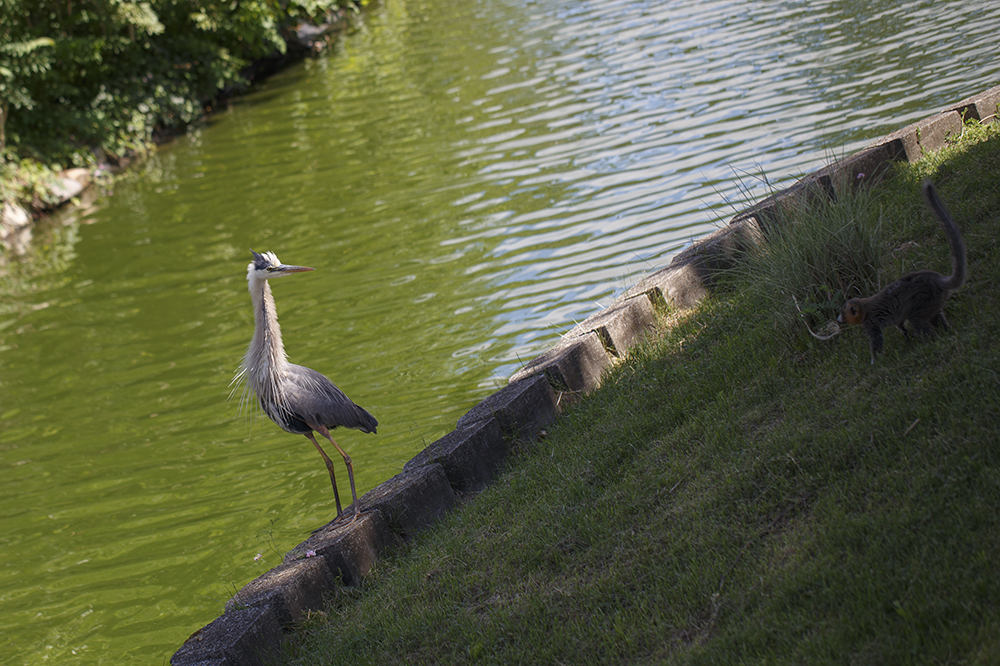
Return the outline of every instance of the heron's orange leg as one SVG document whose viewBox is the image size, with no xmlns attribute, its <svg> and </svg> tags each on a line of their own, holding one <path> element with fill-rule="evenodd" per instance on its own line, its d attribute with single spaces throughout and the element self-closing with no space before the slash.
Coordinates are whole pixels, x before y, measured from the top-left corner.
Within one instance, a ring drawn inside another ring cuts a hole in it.
<svg viewBox="0 0 1000 666">
<path fill-rule="evenodd" d="M 339 495 L 335 478 L 334 467 L 331 460 L 316 440 L 311 431 L 305 434 L 313 444 L 324 460 L 329 473 L 334 492 L 337 509 L 337 515 L 339 519 L 342 515 L 341 504 L 339 499 Z M 352 492 L 353 490 L 353 479 L 352 481 Z M 329 437 L 328 431 L 326 437 Z"/>
</svg>

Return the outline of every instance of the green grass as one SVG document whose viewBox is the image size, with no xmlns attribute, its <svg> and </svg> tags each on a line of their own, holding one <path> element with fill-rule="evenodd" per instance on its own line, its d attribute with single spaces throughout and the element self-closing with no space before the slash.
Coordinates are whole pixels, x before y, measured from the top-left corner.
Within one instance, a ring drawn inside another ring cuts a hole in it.
<svg viewBox="0 0 1000 666">
<path fill-rule="evenodd" d="M 870 294 L 879 290 L 886 249 L 886 210 L 881 192 L 863 186 L 852 193 L 842 194 L 832 201 L 823 196 L 801 201 L 795 210 L 779 211 L 777 224 L 767 224 L 767 240 L 752 248 L 735 268 L 729 281 L 736 288 L 751 291 L 745 297 L 774 314 L 775 323 L 793 336 L 802 333 L 801 318 L 814 327 L 835 319 L 846 298 Z"/>
<path fill-rule="evenodd" d="M 863 207 L 880 222 L 879 233 L 868 241 L 886 253 L 865 279 L 884 283 L 917 266 L 949 272 L 947 241 L 919 195 L 920 179 L 930 174 L 965 235 L 969 258 L 969 280 L 945 306 L 953 329 L 926 342 L 908 342 L 896 331 L 887 332 L 885 352 L 873 368 L 862 332 L 851 329 L 828 343 L 810 339 L 791 302 L 755 287 L 753 273 L 690 313 L 665 313 L 661 330 L 606 376 L 602 388 L 569 408 L 544 439 L 517 457 L 500 481 L 376 567 L 360 588 L 338 590 L 329 607 L 294 635 L 286 663 L 317 664 L 467 663 L 866 664 L 1000 663 L 1000 305 L 997 295 L 1000 227 L 1000 128 L 970 128 L 960 144 L 900 171 L 866 198 Z M 815 267 L 805 265 L 792 282 L 811 284 Z"/>
</svg>

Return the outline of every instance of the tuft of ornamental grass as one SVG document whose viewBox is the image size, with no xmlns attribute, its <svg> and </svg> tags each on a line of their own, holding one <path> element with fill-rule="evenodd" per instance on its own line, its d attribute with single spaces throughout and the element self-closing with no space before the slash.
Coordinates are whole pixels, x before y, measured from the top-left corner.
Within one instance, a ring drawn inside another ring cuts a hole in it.
<svg viewBox="0 0 1000 666">
<path fill-rule="evenodd" d="M 839 192 L 832 199 L 822 195 L 814 196 L 793 209 L 780 208 L 777 219 L 769 224 L 766 239 L 752 248 L 734 270 L 736 283 L 748 290 L 747 298 L 763 303 L 764 310 L 773 313 L 776 329 L 793 338 L 802 333 L 803 320 L 813 329 L 836 318 L 840 307 L 847 298 L 873 293 L 880 288 L 887 243 L 885 228 L 886 210 L 880 190 L 863 185 Z"/>
<path fill-rule="evenodd" d="M 665 314 L 662 328 L 605 375 L 602 388 L 569 407 L 545 438 L 518 454 L 499 481 L 374 568 L 360 588 L 341 588 L 327 609 L 295 634 L 285 659 L 288 664 L 610 664 L 1000 664 L 1000 445 L 1000 289 L 1000 183 L 987 175 L 1000 173 L 1000 129 L 971 127 L 955 146 L 899 172 L 869 195 L 880 204 L 885 253 L 878 281 L 921 266 L 948 271 L 947 242 L 919 196 L 920 181 L 930 175 L 963 231 L 969 251 L 969 280 L 945 306 L 953 329 L 927 341 L 907 343 L 900 334 L 887 335 L 885 353 L 870 367 L 866 340 L 856 330 L 819 344 L 802 330 L 783 332 L 776 307 L 747 281 L 708 299 L 693 312 Z"/>
</svg>

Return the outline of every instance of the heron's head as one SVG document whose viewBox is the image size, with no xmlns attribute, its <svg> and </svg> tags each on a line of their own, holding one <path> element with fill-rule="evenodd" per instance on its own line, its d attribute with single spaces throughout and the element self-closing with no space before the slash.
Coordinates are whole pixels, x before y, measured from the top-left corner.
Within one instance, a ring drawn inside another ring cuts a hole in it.
<svg viewBox="0 0 1000 666">
<path fill-rule="evenodd" d="M 248 266 L 248 282 L 255 279 L 263 280 L 290 275 L 294 273 L 310 271 L 314 268 L 299 266 L 282 264 L 273 252 L 257 253 L 252 250 L 253 260 Z"/>
</svg>

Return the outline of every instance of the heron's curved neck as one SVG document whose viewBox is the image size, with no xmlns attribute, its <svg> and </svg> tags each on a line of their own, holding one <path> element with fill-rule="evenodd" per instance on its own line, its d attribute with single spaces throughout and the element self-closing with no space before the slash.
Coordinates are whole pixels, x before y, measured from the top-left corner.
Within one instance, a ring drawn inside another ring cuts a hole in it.
<svg viewBox="0 0 1000 666">
<path fill-rule="evenodd" d="M 249 289 L 253 305 L 255 325 L 253 336 L 244 361 L 244 367 L 248 374 L 251 384 L 259 394 L 277 391 L 278 387 L 273 384 L 273 379 L 289 364 L 284 350 L 273 297 L 267 280 L 252 277 L 249 281 Z"/>
</svg>

